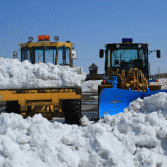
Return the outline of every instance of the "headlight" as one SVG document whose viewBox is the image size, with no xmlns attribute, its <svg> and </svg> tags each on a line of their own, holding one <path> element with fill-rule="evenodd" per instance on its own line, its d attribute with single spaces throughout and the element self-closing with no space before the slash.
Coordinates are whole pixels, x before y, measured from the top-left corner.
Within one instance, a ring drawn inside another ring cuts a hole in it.
<svg viewBox="0 0 167 167">
<path fill-rule="evenodd" d="M 121 46 L 118 44 L 117 43 L 116 48 L 119 48 Z"/>
<path fill-rule="evenodd" d="M 141 48 L 141 44 L 138 44 L 138 48 Z"/>
<path fill-rule="evenodd" d="M 55 41 L 58 41 L 59 39 L 58 35 L 57 37 L 56 35 L 54 38 Z"/>
<path fill-rule="evenodd" d="M 30 37 L 28 38 L 31 43 L 33 41 L 33 37 Z"/>
</svg>

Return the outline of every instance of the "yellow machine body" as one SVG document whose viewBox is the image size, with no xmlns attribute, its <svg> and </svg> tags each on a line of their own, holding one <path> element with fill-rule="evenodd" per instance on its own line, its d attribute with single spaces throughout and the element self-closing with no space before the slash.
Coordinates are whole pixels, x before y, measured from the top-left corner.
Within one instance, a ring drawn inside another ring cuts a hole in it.
<svg viewBox="0 0 167 167">
<path fill-rule="evenodd" d="M 6 101 L 8 102 L 13 101 L 17 101 L 20 107 L 19 113 L 25 118 L 29 117 L 27 116 L 32 116 L 37 113 L 40 113 L 45 117 L 50 120 L 54 117 L 64 117 L 66 113 L 62 111 L 62 101 L 68 99 L 81 99 L 81 91 L 80 87 L 70 87 L 68 88 L 50 88 L 30 89 L 12 89 L 0 90 L 0 101 Z M 15 112 L 15 108 L 12 109 L 11 112 Z"/>
<path fill-rule="evenodd" d="M 0 101 L 6 101 L 6 112 L 10 113 L 12 112 L 20 114 L 25 118 L 29 116 L 33 117 L 36 114 L 41 113 L 43 117 L 47 118 L 48 120 L 52 120 L 53 117 L 65 117 L 65 122 L 71 124 L 80 124 L 81 108 L 81 87 L 77 86 L 73 86 L 69 87 L 59 87 L 47 88 L 13 89 L 0 89 Z M 45 36 L 41 36 L 41 37 L 37 39 L 44 39 L 37 42 L 28 41 L 27 43 L 23 43 L 19 44 L 21 47 L 21 61 L 27 60 L 34 64 L 38 62 L 34 60 L 36 59 L 35 54 L 36 51 L 42 53 L 42 56 L 46 56 L 45 51 L 51 50 L 57 51 L 54 54 L 55 58 L 53 64 L 57 65 L 58 55 L 59 57 L 59 51 L 62 51 L 61 58 L 66 60 L 68 54 L 68 58 L 70 59 L 70 63 L 66 64 L 60 64 L 63 66 L 67 65 L 73 68 L 73 59 L 76 58 L 76 54 L 72 52 L 73 48 L 71 47 L 75 44 L 69 41 L 65 42 L 51 42 L 47 40 L 50 40 L 50 36 L 45 40 Z M 13 56 L 18 58 L 18 49 L 13 55 Z M 44 64 L 46 59 L 42 57 L 43 62 Z M 58 49 L 61 48 L 61 50 Z M 33 54 L 34 51 L 34 56 Z"/>
</svg>

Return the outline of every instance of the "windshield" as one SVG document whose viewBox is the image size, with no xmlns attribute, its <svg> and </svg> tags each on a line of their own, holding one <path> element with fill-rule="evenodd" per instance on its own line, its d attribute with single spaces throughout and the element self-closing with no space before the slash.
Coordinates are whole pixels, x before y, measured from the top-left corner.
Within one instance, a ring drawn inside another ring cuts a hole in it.
<svg viewBox="0 0 167 167">
<path fill-rule="evenodd" d="M 55 64 L 56 56 L 57 49 L 52 47 L 53 48 L 45 47 L 46 48 L 42 47 L 33 47 L 32 49 L 31 47 L 32 58 L 32 62 L 33 64 L 41 62 L 47 63 L 49 62 Z M 21 61 L 28 60 L 30 62 L 31 62 L 30 49 L 28 48 L 22 48 L 21 51 Z"/>
<path fill-rule="evenodd" d="M 115 72 L 118 67 L 121 70 L 125 70 L 125 72 L 127 72 L 131 69 L 129 68 L 138 68 L 142 70 L 144 70 L 145 67 L 146 69 L 147 55 L 147 50 L 139 49 L 141 50 L 133 49 L 120 49 L 112 51 L 111 55 L 112 57 L 112 68 Z M 110 50 L 108 50 L 108 59 L 109 61 L 110 59 Z M 108 68 L 110 65 L 110 60 L 108 63 Z"/>
<path fill-rule="evenodd" d="M 49 63 L 55 64 L 56 55 L 56 51 L 58 50 L 54 49 L 49 49 L 45 50 L 41 49 L 43 50 L 39 49 L 35 49 L 33 53 L 35 52 L 34 58 L 35 58 L 33 62 L 35 62 L 32 64 L 40 62 L 46 63 L 51 62 Z"/>
<path fill-rule="evenodd" d="M 41 62 L 46 63 L 50 62 L 51 63 L 56 64 L 56 58 L 57 48 L 55 47 L 32 47 L 31 50 L 32 58 L 32 62 L 33 64 Z M 62 65 L 62 66 L 66 65 L 70 66 L 70 48 L 68 47 L 59 47 L 58 50 L 58 57 L 57 64 Z M 30 63 L 31 61 L 30 51 L 29 48 L 22 48 L 21 51 L 21 61 L 28 60 Z"/>
</svg>

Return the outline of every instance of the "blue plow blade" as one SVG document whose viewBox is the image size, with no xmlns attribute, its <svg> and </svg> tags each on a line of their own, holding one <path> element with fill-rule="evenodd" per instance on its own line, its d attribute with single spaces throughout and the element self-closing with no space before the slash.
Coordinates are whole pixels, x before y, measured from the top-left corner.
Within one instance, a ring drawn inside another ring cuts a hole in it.
<svg viewBox="0 0 167 167">
<path fill-rule="evenodd" d="M 117 114 L 123 112 L 124 108 L 128 107 L 130 103 L 134 100 L 135 100 L 140 97 L 141 98 L 143 99 L 145 97 L 150 96 L 157 93 L 162 92 L 166 92 L 167 94 L 167 90 L 163 90 L 151 91 L 145 92 L 129 90 L 120 89 L 110 88 L 104 88 L 101 93 L 99 97 L 99 115 L 102 119 L 103 118 L 105 114 L 106 115 L 108 114 L 112 116 Z"/>
</svg>

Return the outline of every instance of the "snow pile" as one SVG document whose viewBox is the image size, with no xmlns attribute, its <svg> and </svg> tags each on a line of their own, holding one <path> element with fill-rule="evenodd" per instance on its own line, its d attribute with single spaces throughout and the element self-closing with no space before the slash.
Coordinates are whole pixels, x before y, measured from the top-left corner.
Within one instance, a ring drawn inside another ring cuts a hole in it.
<svg viewBox="0 0 167 167">
<path fill-rule="evenodd" d="M 0 81 L 1 79 L 0 85 L 0 89 L 19 88 L 30 88 L 51 87 L 72 86 L 80 86 L 83 81 L 85 81 L 86 77 L 87 74 L 83 72 L 82 68 L 78 67 L 75 67 L 71 68 L 67 66 L 54 65 L 50 63 L 45 64 L 45 63 L 34 64 L 34 65 L 29 62 L 26 60 L 22 62 L 21 63 L 18 59 L 0 58 Z"/>
<path fill-rule="evenodd" d="M 157 82 L 151 82 L 150 85 L 163 85 L 161 87 L 162 91 L 163 89 L 167 89 L 167 78 L 161 78 L 157 80 L 159 81 Z"/>
<path fill-rule="evenodd" d="M 64 124 L 56 122 L 51 122 L 41 116 L 41 114 L 36 115 L 32 118 L 23 119 L 21 115 L 10 113 L 0 113 L 0 167 L 10 166 L 11 167 L 34 167 L 38 166 L 43 167 L 108 167 L 167 167 L 167 93 L 161 92 L 160 93 L 141 99 L 139 98 L 130 103 L 129 107 L 124 109 L 124 113 L 120 113 L 114 116 L 106 115 L 98 123 L 92 124 L 85 115 L 81 120 L 82 126 Z M 6 59 L 0 58 L 0 77 L 1 81 L 0 85 L 0 89 L 5 88 L 22 88 L 72 86 L 82 86 L 83 91 L 97 91 L 98 86 L 102 81 L 89 81 L 83 82 L 87 75 L 78 67 L 73 68 L 50 64 L 41 63 L 33 65 L 27 61 L 22 62 L 22 63 L 14 59 Z M 151 83 L 154 84 L 161 84 L 165 86 L 165 79 L 160 79 L 160 83 Z"/>
<path fill-rule="evenodd" d="M 85 92 L 97 92 L 98 90 L 98 85 L 101 85 L 102 80 L 89 80 L 91 81 L 86 81 L 81 84 L 82 87 L 82 91 Z"/>
<path fill-rule="evenodd" d="M 151 167 L 156 167 L 158 166 L 163 167 L 167 166 L 167 120 L 161 115 L 160 115 L 156 112 L 154 112 L 147 114 L 132 112 L 128 112 L 124 113 L 121 113 L 113 117 L 108 115 L 104 117 L 104 120 L 99 121 L 108 124 L 112 128 L 111 133 L 116 137 L 117 141 L 115 144 L 116 146 L 118 141 L 121 142 L 123 151 L 126 152 L 129 157 L 126 161 L 126 164 L 129 160 L 132 163 L 128 166 L 146 167 L 144 166 Z M 119 161 L 119 160 L 117 160 L 117 164 L 121 165 L 119 166 L 124 166 Z M 122 160 L 122 157 L 120 157 L 120 161 Z"/>
<path fill-rule="evenodd" d="M 144 97 L 144 99 L 141 99 L 139 98 L 130 103 L 128 108 L 124 109 L 124 112 L 129 112 L 134 111 L 140 113 L 138 112 L 146 114 L 155 111 L 158 113 L 163 115 L 163 117 L 167 119 L 167 93 L 163 92 L 159 92 L 159 93 L 152 95 L 148 97 Z"/>
<path fill-rule="evenodd" d="M 167 120 L 165 115 L 167 103 L 167 93 L 159 93 L 143 99 L 138 99 L 134 101 L 126 108 L 124 113 L 120 113 L 114 116 L 106 115 L 98 123 L 92 124 L 89 121 L 86 117 L 82 117 L 82 126 L 62 124 L 57 122 L 50 123 L 47 119 L 43 118 L 40 114 L 36 115 L 32 118 L 23 119 L 22 116 L 16 114 L 0 113 L 0 166 L 21 167 L 21 166 L 28 167 L 34 167 L 38 166 L 45 167 L 56 167 L 54 166 L 63 167 L 101 167 L 105 166 L 108 167 L 112 166 L 117 167 L 167 167 Z"/>
</svg>

